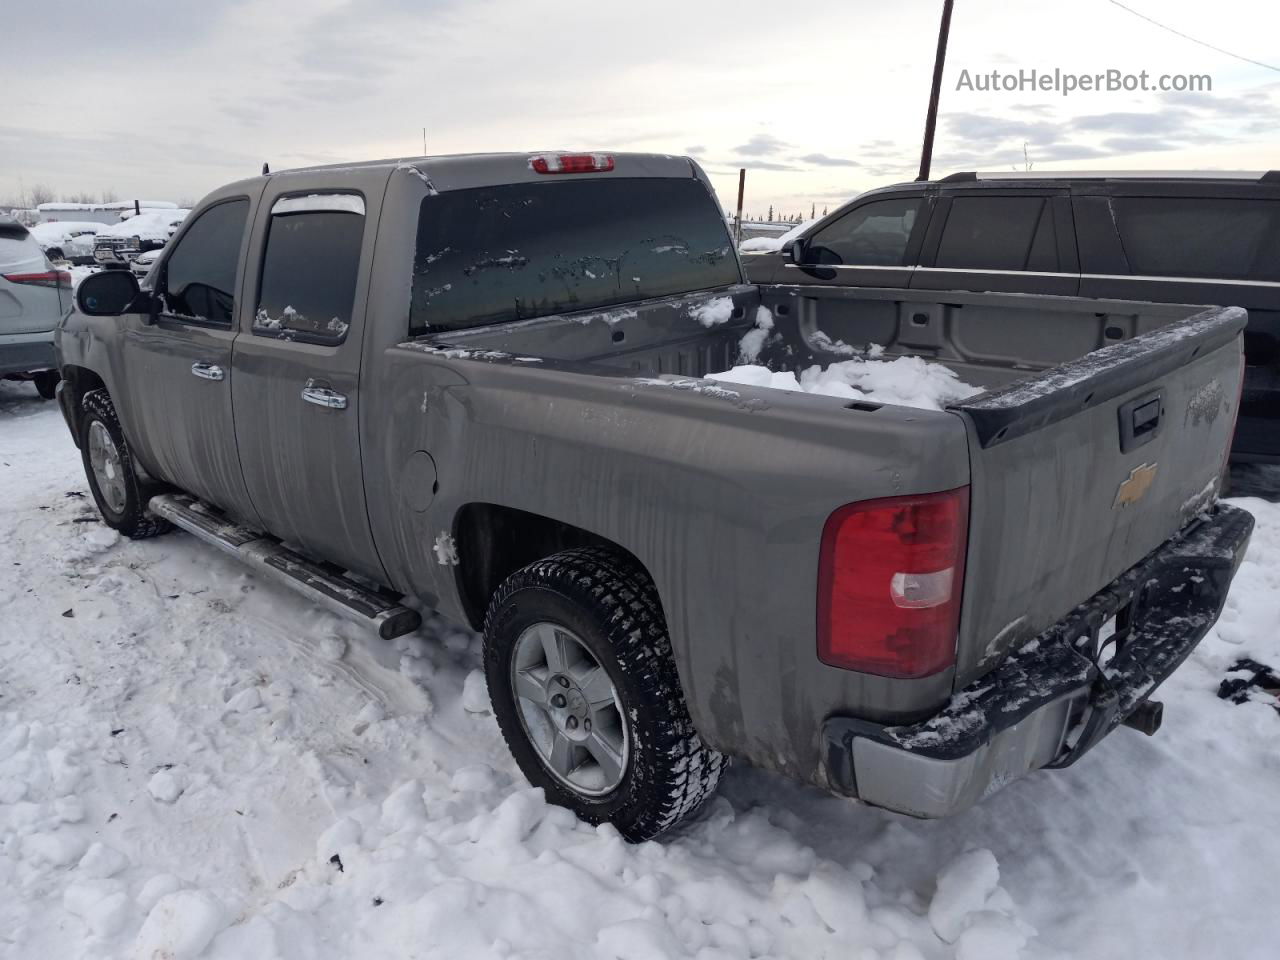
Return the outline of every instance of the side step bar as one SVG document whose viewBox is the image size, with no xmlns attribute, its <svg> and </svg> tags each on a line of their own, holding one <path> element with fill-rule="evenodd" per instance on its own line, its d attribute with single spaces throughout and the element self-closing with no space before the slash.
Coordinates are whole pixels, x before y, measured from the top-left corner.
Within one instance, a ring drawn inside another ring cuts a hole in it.
<svg viewBox="0 0 1280 960">
<path fill-rule="evenodd" d="M 149 510 L 203 541 L 229 554 L 290 587 L 308 599 L 338 614 L 375 630 L 382 639 L 387 640 L 415 631 L 421 624 L 421 614 L 400 604 L 397 600 L 360 584 L 340 573 L 330 571 L 290 550 L 272 538 L 232 523 L 188 494 L 159 494 L 149 501 Z"/>
</svg>

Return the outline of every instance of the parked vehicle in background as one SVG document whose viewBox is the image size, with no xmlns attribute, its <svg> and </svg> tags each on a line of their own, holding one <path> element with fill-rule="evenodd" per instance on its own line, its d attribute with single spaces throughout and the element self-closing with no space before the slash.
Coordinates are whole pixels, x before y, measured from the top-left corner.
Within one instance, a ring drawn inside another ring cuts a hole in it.
<svg viewBox="0 0 1280 960">
<path fill-rule="evenodd" d="M 50 260 L 65 260 L 73 264 L 82 265 L 94 263 L 94 246 L 96 235 L 105 225 L 91 221 L 48 221 L 29 228 L 31 233 Z"/>
<path fill-rule="evenodd" d="M 71 308 L 71 278 L 68 272 L 55 269 L 27 228 L 8 217 L 0 216 L 0 379 L 33 380 L 42 398 L 53 399 L 58 380 L 57 365 L 54 349 L 54 330 L 60 319 Z"/>
<path fill-rule="evenodd" d="M 60 327 L 61 405 L 104 522 L 131 538 L 152 537 L 174 524 L 388 639 L 415 630 L 421 618 L 404 597 L 482 631 L 491 709 L 522 772 L 552 800 L 635 841 L 658 835 L 694 811 L 716 786 L 728 754 L 866 802 L 926 818 L 956 813 L 1033 769 L 1071 764 L 1123 722 L 1154 733 L 1161 712 L 1150 696 L 1215 622 L 1251 534 L 1250 514 L 1215 500 L 1239 399 L 1243 310 L 961 291 L 851 290 L 828 281 L 747 284 L 705 173 L 690 159 L 655 155 L 546 154 L 443 157 L 288 171 L 229 184 L 204 200 L 141 284 L 128 270 L 104 270 L 80 282 L 76 311 Z M 986 390 L 940 410 L 702 380 L 733 366 L 751 343 L 776 370 L 876 355 L 869 342 L 912 366 L 940 358 Z M 1101 313 L 1127 325 L 1125 342 L 1108 344 Z"/>
<path fill-rule="evenodd" d="M 141 279 L 147 274 L 163 252 L 163 248 L 157 248 L 140 253 L 131 261 L 129 265 L 132 272 Z"/>
<path fill-rule="evenodd" d="M 114 225 L 106 227 L 99 231 L 95 239 L 93 255 L 95 261 L 100 264 L 128 264 L 143 252 L 162 249 L 190 211 L 183 209 L 169 210 L 146 211 Z"/>
<path fill-rule="evenodd" d="M 1280 172 L 1240 173 L 1210 171 L 1145 173 L 959 173 L 934 182 L 903 183 L 862 194 L 802 232 L 803 263 L 782 253 L 744 258 L 748 278 L 756 282 L 826 283 L 819 275 L 833 274 L 844 286 L 1033 293 L 1185 304 L 1234 304 L 1248 309 L 1249 323 L 1244 336 L 1246 368 L 1240 414 L 1232 449 L 1232 460 L 1280 463 Z M 1102 332 L 1108 342 L 1120 342 L 1133 335 L 1129 323 L 1107 321 Z M 992 358 L 1003 355 L 1013 363 L 1020 341 L 992 345 Z M 1026 335 L 1055 337 L 1058 332 L 1042 328 Z"/>
<path fill-rule="evenodd" d="M 38 222 L 48 222 L 70 220 L 98 222 L 103 225 L 111 225 L 117 223 L 124 217 L 148 210 L 172 210 L 179 209 L 178 204 L 167 201 L 144 200 L 129 200 L 98 203 L 51 202 L 38 205 L 35 211 Z"/>
</svg>

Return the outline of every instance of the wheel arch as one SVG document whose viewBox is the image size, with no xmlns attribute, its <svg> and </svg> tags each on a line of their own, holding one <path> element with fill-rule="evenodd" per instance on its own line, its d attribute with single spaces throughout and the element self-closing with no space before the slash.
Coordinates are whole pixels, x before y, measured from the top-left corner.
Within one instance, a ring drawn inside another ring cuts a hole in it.
<svg viewBox="0 0 1280 960">
<path fill-rule="evenodd" d="M 80 446 L 80 419 L 82 411 L 81 401 L 86 393 L 96 389 L 107 389 L 103 380 L 95 371 L 79 365 L 69 364 L 62 367 L 60 372 L 65 385 L 64 389 L 68 394 L 64 407 L 75 445 Z"/>
<path fill-rule="evenodd" d="M 589 546 L 605 548 L 620 555 L 645 573 L 658 589 L 656 580 L 636 555 L 618 543 L 584 528 L 546 516 L 502 505 L 473 501 L 462 506 L 455 515 L 453 530 L 459 562 L 454 569 L 458 596 L 467 621 L 476 630 L 481 629 L 490 599 L 506 578 L 531 563 L 565 550 Z"/>
</svg>

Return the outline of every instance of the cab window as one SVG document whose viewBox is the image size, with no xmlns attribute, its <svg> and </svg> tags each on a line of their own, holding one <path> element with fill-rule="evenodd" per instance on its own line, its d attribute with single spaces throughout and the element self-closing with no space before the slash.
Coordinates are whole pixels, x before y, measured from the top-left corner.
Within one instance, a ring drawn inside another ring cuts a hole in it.
<svg viewBox="0 0 1280 960">
<path fill-rule="evenodd" d="M 164 312 L 168 316 L 230 327 L 234 316 L 237 274 L 249 205 L 248 200 L 242 198 L 219 203 L 199 214 L 179 240 L 166 261 L 163 289 Z"/>
<path fill-rule="evenodd" d="M 858 207 L 816 233 L 809 239 L 807 259 L 815 263 L 834 265 L 905 266 L 909 239 L 924 202 L 922 197 L 907 197 L 869 202 Z"/>
</svg>

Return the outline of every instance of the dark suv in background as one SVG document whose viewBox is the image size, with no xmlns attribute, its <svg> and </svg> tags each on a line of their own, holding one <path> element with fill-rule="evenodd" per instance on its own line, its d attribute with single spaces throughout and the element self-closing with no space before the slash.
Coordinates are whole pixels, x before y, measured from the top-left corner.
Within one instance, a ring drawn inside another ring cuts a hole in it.
<svg viewBox="0 0 1280 960">
<path fill-rule="evenodd" d="M 1264 173 L 1200 172 L 1158 173 L 998 174 L 958 173 L 937 181 L 900 184 L 862 194 L 817 223 L 781 253 L 743 256 L 751 282 L 915 288 L 922 290 L 1000 291 L 1167 303 L 1243 306 L 1250 314 L 1244 341 L 1247 367 L 1231 460 L 1280 463 L 1280 170 Z M 1105 339 L 1120 341 L 1134 334 L 1101 309 L 1098 315 Z"/>
</svg>

